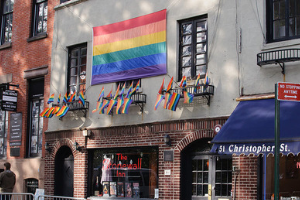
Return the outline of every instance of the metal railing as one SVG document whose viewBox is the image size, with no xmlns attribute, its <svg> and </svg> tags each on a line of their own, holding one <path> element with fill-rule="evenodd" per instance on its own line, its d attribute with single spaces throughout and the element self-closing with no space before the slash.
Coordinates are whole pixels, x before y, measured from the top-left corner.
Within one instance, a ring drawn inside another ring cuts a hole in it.
<svg viewBox="0 0 300 200">
<path fill-rule="evenodd" d="M 31 193 L 0 193 L 1 200 L 86 200 L 85 198 L 69 197 L 60 196 L 42 195 L 35 195 Z"/>
</svg>

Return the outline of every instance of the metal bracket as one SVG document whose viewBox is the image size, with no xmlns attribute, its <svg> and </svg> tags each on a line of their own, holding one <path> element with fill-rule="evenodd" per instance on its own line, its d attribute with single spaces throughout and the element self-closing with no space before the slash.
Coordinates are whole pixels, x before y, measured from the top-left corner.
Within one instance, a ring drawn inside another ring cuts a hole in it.
<svg viewBox="0 0 300 200">
<path fill-rule="evenodd" d="M 282 73 L 284 76 L 285 72 L 285 66 L 284 62 L 278 62 L 277 60 L 276 64 L 279 64 L 282 69 Z"/>
</svg>

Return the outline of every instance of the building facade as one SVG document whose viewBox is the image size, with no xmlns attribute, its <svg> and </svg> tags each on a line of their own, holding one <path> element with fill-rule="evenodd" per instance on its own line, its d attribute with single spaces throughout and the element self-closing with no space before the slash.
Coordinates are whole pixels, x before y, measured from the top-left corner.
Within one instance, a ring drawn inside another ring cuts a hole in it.
<svg viewBox="0 0 300 200">
<path fill-rule="evenodd" d="M 299 33 L 297 24 L 299 1 L 205 1 L 201 0 L 185 1 L 130 0 L 132 1 L 70 0 L 55 7 L 54 32 L 51 59 L 51 83 L 50 94 L 54 94 L 54 99 L 61 97 L 59 102 L 54 102 L 47 107 L 51 110 L 48 128 L 45 134 L 45 142 L 49 145 L 45 157 L 45 193 L 52 195 L 97 198 L 101 199 L 121 197 L 155 199 L 272 199 L 274 195 L 271 172 L 266 171 L 272 164 L 272 151 L 267 151 L 269 156 L 261 157 L 259 151 L 243 153 L 237 151 L 223 152 L 224 140 L 215 140 L 224 133 L 225 127 L 234 127 L 238 135 L 247 135 L 243 128 L 247 121 L 240 124 L 226 123 L 232 121 L 231 113 L 243 105 L 244 100 L 256 102 L 260 99 L 267 100 L 274 99 L 274 86 L 276 82 L 297 82 L 299 71 L 296 62 L 289 62 L 284 66 L 281 61 L 297 61 L 298 55 L 279 57 L 262 57 L 262 53 L 290 49 L 297 49 L 299 42 Z M 294 188 L 282 188 L 286 198 L 298 198 L 296 192 L 300 190 L 299 185 Z M 285 185 L 291 185 L 298 180 L 295 175 L 291 180 L 282 176 Z M 255 135 L 267 135 L 264 128 L 255 129 Z M 287 161 L 280 161 L 288 168 L 296 163 Z M 238 114 L 237 119 L 245 119 L 249 112 Z M 258 107 L 254 104 L 257 108 L 256 114 L 268 106 Z M 264 126 L 258 119 L 252 124 Z M 285 156 L 295 152 L 287 150 Z M 264 137 L 253 138 L 264 141 Z M 247 138 L 243 138 L 249 142 L 255 142 Z M 243 140 L 236 143 L 244 145 Z M 299 159 L 295 156 L 289 160 Z"/>
<path fill-rule="evenodd" d="M 54 6 L 60 3 L 55 1 L 40 0 L 28 1 L 1 0 L 0 5 L 1 20 L 0 23 L 1 30 L 0 53 L 0 80 L 1 94 L 0 125 L 0 144 L 1 142 L 0 153 L 1 158 L 0 165 L 3 172 L 4 162 L 10 162 L 17 179 L 14 192 L 34 192 L 36 188 L 44 188 L 44 144 L 45 138 L 43 132 L 48 129 L 48 120 L 38 116 L 46 103 L 43 98 L 49 96 L 50 86 L 51 58 L 51 51 L 53 32 Z"/>
</svg>

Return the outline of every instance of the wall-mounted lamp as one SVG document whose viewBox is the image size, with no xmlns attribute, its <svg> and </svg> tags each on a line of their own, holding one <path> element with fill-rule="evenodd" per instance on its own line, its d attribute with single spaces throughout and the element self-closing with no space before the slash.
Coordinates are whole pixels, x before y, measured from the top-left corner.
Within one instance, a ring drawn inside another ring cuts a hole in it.
<svg viewBox="0 0 300 200">
<path fill-rule="evenodd" d="M 88 137 L 92 136 L 91 135 L 91 130 L 84 129 L 83 131 L 82 129 L 82 132 L 83 136 Z"/>
<path fill-rule="evenodd" d="M 171 140 L 169 135 L 167 133 L 164 137 L 164 141 L 167 146 L 171 146 Z"/>
<path fill-rule="evenodd" d="M 51 148 L 48 142 L 45 142 L 45 150 L 49 152 L 50 153 L 51 152 Z"/>
<path fill-rule="evenodd" d="M 73 145 L 76 150 L 76 151 L 80 151 L 81 153 L 81 151 L 83 147 L 84 146 L 79 146 L 79 144 L 75 141 Z"/>
</svg>

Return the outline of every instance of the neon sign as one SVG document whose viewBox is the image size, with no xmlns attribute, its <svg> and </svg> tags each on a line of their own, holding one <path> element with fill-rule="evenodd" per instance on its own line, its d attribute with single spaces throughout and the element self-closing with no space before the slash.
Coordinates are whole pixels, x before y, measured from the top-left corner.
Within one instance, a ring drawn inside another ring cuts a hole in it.
<svg viewBox="0 0 300 200">
<path fill-rule="evenodd" d="M 122 169 L 120 170 L 128 169 L 132 169 L 136 170 L 137 169 L 141 169 L 142 158 L 138 158 L 138 162 L 139 163 L 135 164 L 131 162 L 128 164 L 124 163 L 123 165 L 121 162 L 122 161 L 126 161 L 128 160 L 127 156 L 124 155 L 120 153 L 117 153 L 117 163 L 111 163 L 109 158 L 104 158 L 103 161 L 103 165 L 102 170 L 117 170 L 116 172 L 116 176 L 119 177 L 124 177 L 126 176 L 125 172 L 121 172 L 118 170 Z"/>
<path fill-rule="evenodd" d="M 297 162 L 296 164 L 296 168 L 298 168 L 299 170 L 300 166 L 300 162 Z"/>
</svg>

